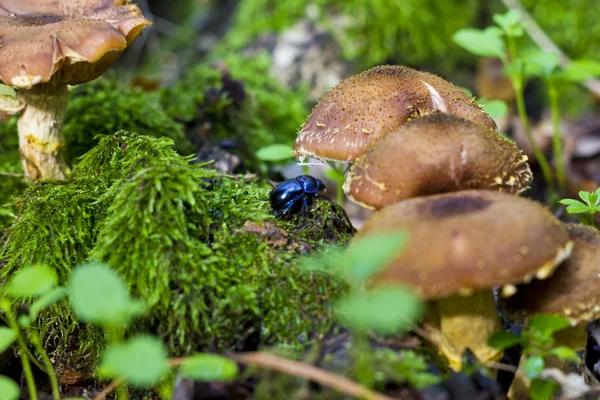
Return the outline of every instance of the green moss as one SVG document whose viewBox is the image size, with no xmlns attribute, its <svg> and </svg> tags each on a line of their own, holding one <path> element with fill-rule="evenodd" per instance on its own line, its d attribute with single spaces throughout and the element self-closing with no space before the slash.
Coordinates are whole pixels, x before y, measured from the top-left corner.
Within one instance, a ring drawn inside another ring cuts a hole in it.
<svg viewBox="0 0 600 400">
<path fill-rule="evenodd" d="M 80 161 L 74 169 L 72 174 L 75 179 L 90 176 L 100 178 L 108 182 L 120 179 L 139 170 L 151 165 L 160 165 L 166 163 L 175 163 L 182 166 L 187 165 L 191 158 L 180 156 L 173 148 L 173 141 L 167 137 L 158 138 L 143 136 L 125 131 L 120 131 L 115 134 L 100 136 L 98 145 L 80 157 Z"/>
<path fill-rule="evenodd" d="M 306 219 L 276 220 L 272 214 L 267 200 L 269 189 L 264 183 L 228 176 L 217 176 L 213 171 L 194 165 L 174 151 L 170 140 L 120 132 L 114 135 L 102 137 L 98 145 L 83 156 L 68 182 L 45 182 L 28 190 L 19 201 L 18 220 L 9 230 L 0 250 L 0 262 L 7 263 L 0 271 L 0 280 L 8 279 L 20 266 L 42 261 L 56 269 L 63 284 L 67 281 L 71 269 L 84 260 L 98 259 L 109 263 L 128 281 L 133 293 L 148 305 L 148 315 L 137 323 L 136 328 L 157 333 L 168 343 L 173 354 L 181 354 L 213 345 L 219 348 L 233 347 L 254 330 L 261 329 L 263 342 L 279 342 L 323 331 L 332 321 L 327 299 L 335 297 L 344 286 L 329 276 L 307 274 L 293 266 L 300 254 L 329 244 L 347 242 L 354 230 L 340 221 L 348 220 L 342 209 L 333 203 L 322 202 L 312 209 Z M 102 343 L 97 330 L 84 331 L 71 317 L 64 304 L 58 304 L 54 311 L 40 316 L 41 330 L 52 349 L 68 349 L 68 336 L 79 335 L 82 349 L 96 355 Z M 308 228 L 314 220 L 318 228 Z"/>
<path fill-rule="evenodd" d="M 218 60 L 219 69 L 213 61 L 202 63 L 190 69 L 186 75 L 172 87 L 166 89 L 163 94 L 164 107 L 173 118 L 187 122 L 188 136 L 195 143 L 200 144 L 206 142 L 217 143 L 224 140 L 237 142 L 238 147 L 235 151 L 241 154 L 246 165 L 251 170 L 258 170 L 259 162 L 256 157 L 256 149 L 274 143 L 293 143 L 298 129 L 302 124 L 309 113 L 308 96 L 303 88 L 294 91 L 285 87 L 269 76 L 270 58 L 264 54 L 250 58 L 229 54 Z M 231 75 L 222 72 L 224 67 Z"/>
<path fill-rule="evenodd" d="M 120 130 L 134 131 L 139 134 L 159 137 L 166 136 L 173 139 L 177 150 L 185 154 L 193 153 L 193 147 L 184 134 L 183 125 L 170 118 L 161 105 L 159 92 L 146 92 L 138 88 L 123 85 L 113 78 L 102 78 L 87 84 L 78 86 L 72 90 L 65 120 L 64 132 L 67 143 L 66 160 L 70 163 L 93 147 L 98 142 L 95 138 L 97 134 L 110 135 Z"/>
<path fill-rule="evenodd" d="M 458 29 L 472 26 L 477 20 L 481 6 L 480 2 L 476 0 L 465 2 L 456 0 L 441 2 L 433 0 L 379 0 L 373 1 L 351 0 L 319 0 L 315 1 L 301 0 L 243 0 L 238 7 L 232 31 L 226 39 L 229 46 L 235 48 L 241 48 L 261 34 L 286 29 L 306 15 L 307 7 L 311 6 L 318 10 L 317 21 L 332 33 L 341 46 L 346 58 L 357 62 L 363 68 L 391 60 L 400 60 L 403 64 L 414 65 L 430 63 L 439 67 L 453 65 L 465 55 L 460 53 L 449 38 Z"/>
<path fill-rule="evenodd" d="M 16 118 L 12 118 L 6 123 L 0 123 L 0 238 L 2 235 L 3 231 L 15 221 L 16 215 L 15 199 L 27 188 L 27 183 L 24 177 L 19 156 L 18 144 L 17 123 Z"/>
</svg>

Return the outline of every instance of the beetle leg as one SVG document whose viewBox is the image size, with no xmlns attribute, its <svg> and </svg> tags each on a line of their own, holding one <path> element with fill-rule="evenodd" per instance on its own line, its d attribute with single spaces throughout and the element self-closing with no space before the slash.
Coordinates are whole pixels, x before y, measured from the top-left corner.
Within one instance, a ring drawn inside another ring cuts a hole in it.
<svg viewBox="0 0 600 400">
<path fill-rule="evenodd" d="M 308 200 L 306 196 L 304 196 L 302 202 L 301 215 L 303 219 L 306 218 L 306 212 L 308 208 Z"/>
</svg>

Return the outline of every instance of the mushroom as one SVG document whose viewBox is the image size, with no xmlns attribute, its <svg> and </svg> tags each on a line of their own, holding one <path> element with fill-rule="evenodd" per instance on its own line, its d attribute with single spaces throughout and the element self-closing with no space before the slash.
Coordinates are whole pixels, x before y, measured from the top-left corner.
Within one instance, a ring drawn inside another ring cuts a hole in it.
<svg viewBox="0 0 600 400">
<path fill-rule="evenodd" d="M 25 0 L 0 0 L 0 81 L 19 89 L 17 93 L 18 107 L 24 108 L 18 122 L 21 156 L 26 175 L 33 179 L 65 179 L 68 169 L 62 154 L 65 144 L 62 126 L 68 100 L 68 85 L 74 85 L 90 81 L 98 77 L 113 64 L 120 54 L 141 32 L 150 22 L 142 17 L 139 7 L 122 0 L 65 0 L 47 1 Z M 8 104 L 0 113 L 5 115 L 15 112 L 15 104 Z M 0 102 L 0 107 L 5 106 L 5 102 Z"/>
<path fill-rule="evenodd" d="M 484 189 L 502 191 L 510 193 L 519 193 L 527 188 L 532 180 L 532 175 L 525 155 L 512 142 L 493 131 L 449 114 L 431 114 L 411 121 L 397 128 L 375 143 L 361 156 L 355 161 L 344 184 L 344 191 L 350 199 L 364 207 L 378 209 L 386 205 L 412 197 L 470 189 Z"/>
<path fill-rule="evenodd" d="M 306 121 L 298 135 L 294 149 L 294 156 L 302 160 L 309 157 L 327 160 L 350 162 L 365 152 L 371 144 L 411 118 L 433 112 L 449 113 L 470 120 L 479 125 L 495 130 L 496 126 L 495 122 L 471 96 L 449 82 L 435 75 L 401 66 L 380 66 L 343 80 L 322 98 Z"/>
<path fill-rule="evenodd" d="M 565 228 L 574 244 L 571 256 L 559 266 L 551 277 L 542 281 L 534 281 L 528 284 L 517 286 L 517 292 L 513 296 L 501 299 L 500 303 L 505 312 L 516 322 L 525 324 L 534 316 L 540 314 L 555 314 L 566 318 L 571 322 L 572 327 L 560 331 L 555 335 L 556 345 L 565 346 L 577 351 L 585 348 L 587 337 L 586 326 L 591 322 L 600 318 L 600 281 L 598 277 L 600 262 L 600 234 L 596 229 L 578 224 L 564 224 Z M 515 393 L 523 393 L 527 391 L 528 382 L 524 375 L 519 370 L 510 391 L 511 398 L 517 398 Z M 566 371 L 566 365 L 559 360 L 549 360 L 550 364 Z"/>
<path fill-rule="evenodd" d="M 401 231 L 407 232 L 408 244 L 394 260 L 375 274 L 372 285 L 402 284 L 409 286 L 428 302 L 429 310 L 424 324 L 432 341 L 446 358 L 453 369 L 461 369 L 461 355 L 469 347 L 480 361 L 497 360 L 501 355 L 501 351 L 488 346 L 488 340 L 492 333 L 502 330 L 491 287 L 503 286 L 505 292 L 513 292 L 515 283 L 527 282 L 535 278 L 544 279 L 551 275 L 555 267 L 570 254 L 572 244 L 565 229 L 548 210 L 533 201 L 504 193 L 491 191 L 471 190 L 405 200 L 383 208 L 371 217 L 356 235 L 355 240 L 368 234 Z"/>
</svg>

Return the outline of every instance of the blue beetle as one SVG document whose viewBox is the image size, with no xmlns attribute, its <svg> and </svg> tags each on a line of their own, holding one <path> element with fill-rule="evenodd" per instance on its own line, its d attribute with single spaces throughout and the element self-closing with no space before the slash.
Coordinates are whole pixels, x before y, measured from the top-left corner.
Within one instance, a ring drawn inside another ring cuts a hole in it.
<svg viewBox="0 0 600 400">
<path fill-rule="evenodd" d="M 320 180 L 308 175 L 302 175 L 294 178 L 288 179 L 276 186 L 272 191 L 270 195 L 270 202 L 271 206 L 275 211 L 275 215 L 279 217 L 290 215 L 300 212 L 304 213 L 309 205 L 311 205 L 315 198 L 330 199 L 320 195 L 316 192 L 325 190 L 325 184 Z"/>
</svg>

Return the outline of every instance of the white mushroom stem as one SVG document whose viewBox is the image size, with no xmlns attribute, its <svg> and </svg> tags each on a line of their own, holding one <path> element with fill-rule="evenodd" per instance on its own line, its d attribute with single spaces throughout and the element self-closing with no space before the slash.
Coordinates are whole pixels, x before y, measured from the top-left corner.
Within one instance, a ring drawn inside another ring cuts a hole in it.
<svg viewBox="0 0 600 400">
<path fill-rule="evenodd" d="M 24 104 L 25 108 L 19 119 L 18 124 L 20 147 L 20 153 L 25 173 L 30 179 L 49 179 L 64 180 L 69 170 L 62 154 L 65 147 L 65 140 L 62 130 L 68 99 L 68 85 L 51 83 L 39 84 L 28 90 L 19 90 L 17 97 Z"/>
</svg>

